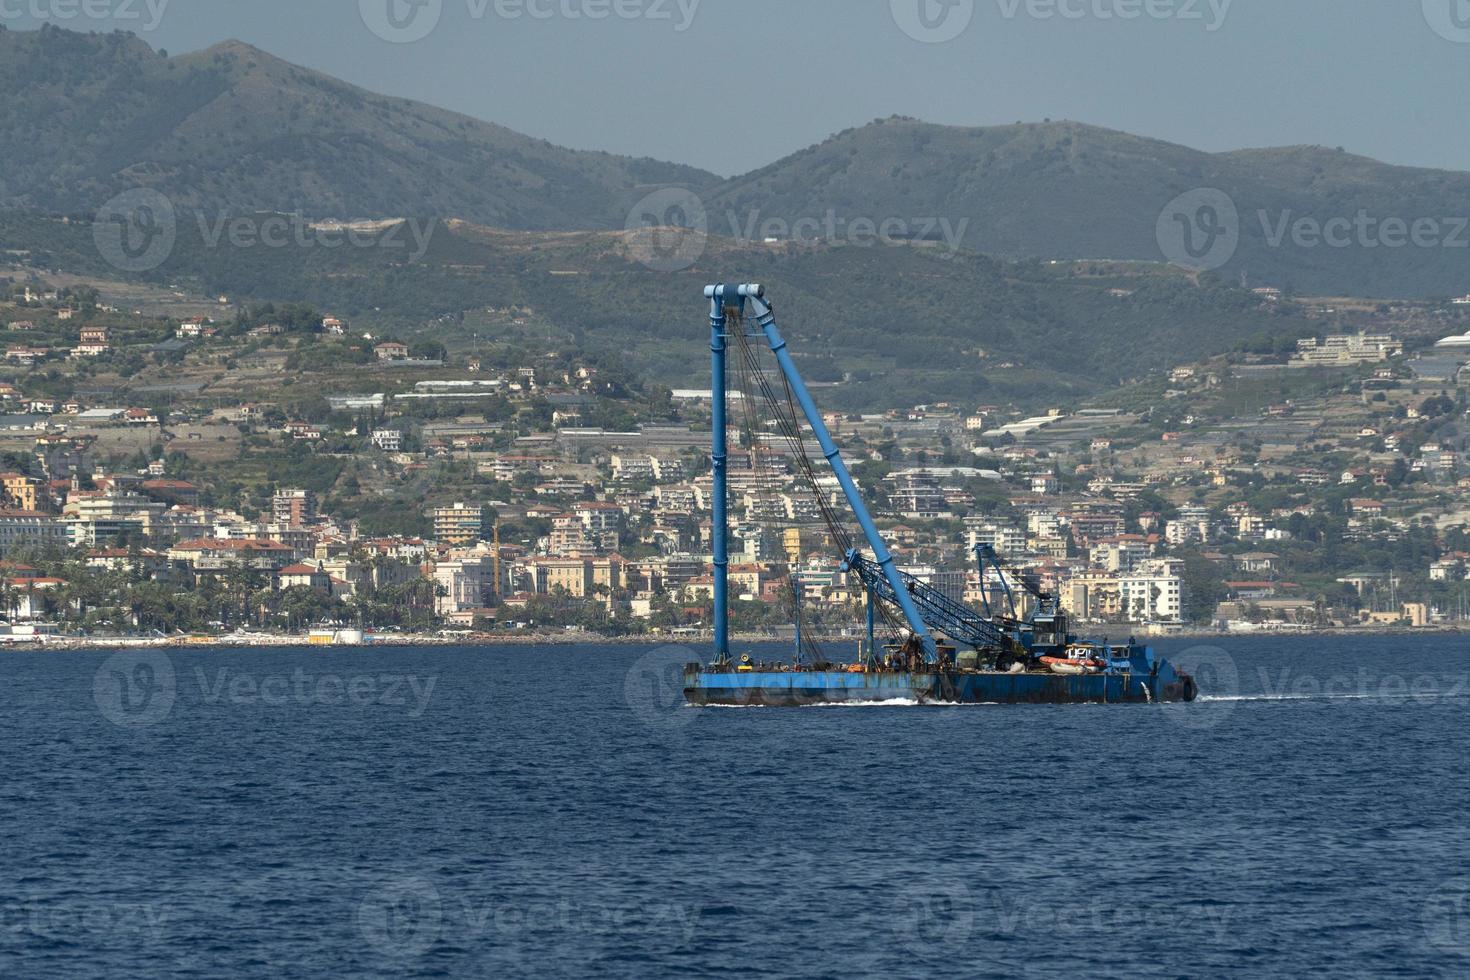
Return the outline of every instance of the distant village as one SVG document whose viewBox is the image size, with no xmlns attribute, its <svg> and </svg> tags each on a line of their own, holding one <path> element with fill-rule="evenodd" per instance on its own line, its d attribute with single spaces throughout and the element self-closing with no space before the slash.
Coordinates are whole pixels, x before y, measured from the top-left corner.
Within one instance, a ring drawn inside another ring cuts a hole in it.
<svg viewBox="0 0 1470 980">
<path fill-rule="evenodd" d="M 339 317 L 294 309 L 280 323 L 222 300 L 215 314 L 159 317 L 102 303 L 93 292 L 23 283 L 0 306 L 7 341 L 1 383 L 0 617 L 10 640 L 51 633 L 298 631 L 322 624 L 419 631 L 697 633 L 709 627 L 712 592 L 709 390 L 658 389 L 573 350 L 507 352 L 372 334 Z M 1075 619 L 1134 632 L 1453 626 L 1470 621 L 1466 391 L 1470 335 L 1452 330 L 1470 296 L 1437 311 L 1412 310 L 1436 335 L 1410 342 L 1388 331 L 1325 331 L 1278 355 L 1243 353 L 1183 367 L 1082 405 L 1029 414 L 1005 404 L 932 404 L 826 417 L 904 570 L 975 607 L 1004 605 L 1021 576 L 1060 598 Z M 823 507 L 845 510 L 836 481 L 821 472 L 813 488 L 772 426 L 732 410 L 732 595 L 737 627 L 755 634 L 789 631 L 796 603 L 824 631 L 855 629 L 864 603 L 822 519 Z M 509 329 L 535 323 L 535 310 L 485 310 L 484 317 Z M 976 561 L 983 544 L 1001 557 L 1005 575 Z M 1284 302 L 1278 290 L 1257 289 L 1260 303 Z M 299 477 L 328 470 L 329 486 Z"/>
</svg>

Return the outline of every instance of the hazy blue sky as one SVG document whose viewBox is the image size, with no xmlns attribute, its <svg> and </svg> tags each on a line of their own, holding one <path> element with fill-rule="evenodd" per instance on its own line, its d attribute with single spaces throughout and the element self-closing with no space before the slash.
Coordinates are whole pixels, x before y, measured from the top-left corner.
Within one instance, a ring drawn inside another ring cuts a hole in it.
<svg viewBox="0 0 1470 980">
<path fill-rule="evenodd" d="M 981 125 L 1049 117 L 1074 119 L 1212 150 L 1298 143 L 1335 145 L 1393 162 L 1470 170 L 1470 130 L 1463 110 L 1470 87 L 1470 0 L 0 0 L 0 20 L 14 27 L 35 26 L 34 9 L 57 24 L 79 29 L 129 29 L 176 54 L 233 37 L 371 89 L 448 107 L 569 146 L 660 157 L 727 173 L 744 172 L 874 117 L 903 114 L 948 124 Z M 122 5 L 113 18 L 65 17 L 81 3 Z M 926 44 L 904 31 L 933 39 L 953 32 L 969 22 L 952 41 Z M 423 39 L 392 44 L 378 35 L 410 37 L 432 26 Z"/>
</svg>

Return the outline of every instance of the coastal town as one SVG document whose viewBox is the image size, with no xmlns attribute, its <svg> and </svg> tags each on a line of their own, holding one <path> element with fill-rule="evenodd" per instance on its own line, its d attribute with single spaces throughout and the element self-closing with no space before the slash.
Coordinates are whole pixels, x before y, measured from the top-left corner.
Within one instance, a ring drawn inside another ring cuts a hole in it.
<svg viewBox="0 0 1470 980">
<path fill-rule="evenodd" d="M 47 637 L 374 633 L 692 635 L 709 627 L 712 598 L 710 390 L 655 385 L 613 357 L 556 340 L 554 325 L 526 306 L 483 310 L 449 330 L 389 335 L 307 307 L 195 302 L 193 314 L 124 309 L 89 286 L 59 286 L 36 276 L 7 285 L 0 312 L 6 342 L 0 380 L 2 638 L 15 643 Z M 1138 632 L 1459 626 L 1470 620 L 1466 362 L 1470 362 L 1470 298 L 1390 307 L 1298 299 L 1267 287 L 1253 291 L 1263 308 L 1291 304 L 1311 333 L 1146 377 L 1078 405 L 922 404 L 826 415 L 903 570 L 975 608 L 1003 601 L 1004 586 L 1024 578 L 1060 599 L 1077 620 Z M 796 607 L 824 633 L 856 629 L 865 603 L 820 515 L 842 499 L 829 473 L 805 484 L 790 447 L 737 397 L 731 412 L 731 585 L 735 628 L 758 636 L 789 633 Z M 1007 579 L 976 561 L 983 549 L 1001 559 Z"/>
</svg>

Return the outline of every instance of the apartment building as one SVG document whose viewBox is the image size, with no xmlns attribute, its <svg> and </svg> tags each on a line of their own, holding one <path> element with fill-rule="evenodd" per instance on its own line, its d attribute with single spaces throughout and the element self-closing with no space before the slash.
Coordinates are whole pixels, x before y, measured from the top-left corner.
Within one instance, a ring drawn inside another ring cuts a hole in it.
<svg viewBox="0 0 1470 980">
<path fill-rule="evenodd" d="M 313 521 L 317 514 L 317 504 L 315 495 L 304 489 L 286 489 L 275 494 L 272 503 L 272 516 L 275 523 L 295 527 L 301 527 Z"/>
<path fill-rule="evenodd" d="M 436 508 L 431 512 L 435 537 L 439 542 L 459 546 L 469 545 L 485 539 L 490 531 L 490 522 L 488 510 L 484 505 L 459 502 L 449 506 Z"/>
</svg>

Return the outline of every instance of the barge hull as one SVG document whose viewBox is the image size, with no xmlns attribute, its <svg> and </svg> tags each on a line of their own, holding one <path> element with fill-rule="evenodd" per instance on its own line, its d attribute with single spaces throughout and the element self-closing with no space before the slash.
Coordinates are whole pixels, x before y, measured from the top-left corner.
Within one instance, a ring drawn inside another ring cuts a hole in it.
<svg viewBox="0 0 1470 980">
<path fill-rule="evenodd" d="M 858 673 L 833 671 L 713 673 L 700 668 L 685 671 L 685 695 L 688 702 L 697 705 L 795 707 L 824 704 L 906 702 L 941 704 L 1105 704 L 1194 701 L 1197 692 L 1191 678 L 1176 675 L 1099 674 L 1071 676 L 1032 672 L 1017 674 L 990 672 L 878 672 Z"/>
</svg>

